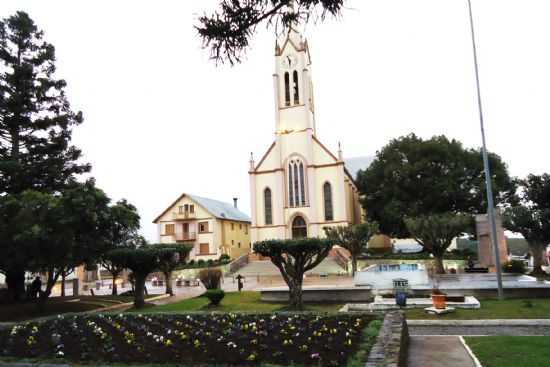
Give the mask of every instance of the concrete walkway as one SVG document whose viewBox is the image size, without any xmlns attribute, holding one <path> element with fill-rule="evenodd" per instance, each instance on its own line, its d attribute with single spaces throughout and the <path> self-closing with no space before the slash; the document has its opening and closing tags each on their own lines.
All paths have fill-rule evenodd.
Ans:
<svg viewBox="0 0 550 367">
<path fill-rule="evenodd" d="M 411 336 L 408 354 L 408 367 L 476 367 L 476 365 L 463 345 L 458 336 Z"/>
</svg>

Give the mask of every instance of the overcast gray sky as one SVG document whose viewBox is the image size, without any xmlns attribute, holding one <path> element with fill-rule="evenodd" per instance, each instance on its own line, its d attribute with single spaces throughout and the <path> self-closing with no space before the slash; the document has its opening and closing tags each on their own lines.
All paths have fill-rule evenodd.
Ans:
<svg viewBox="0 0 550 367">
<path fill-rule="evenodd" d="M 84 151 L 85 159 L 93 165 L 92 175 L 113 200 L 126 198 L 140 209 L 144 236 L 155 241 L 157 231 L 151 221 L 183 191 L 230 202 L 233 196 L 239 197 L 241 209 L 249 214 L 248 160 L 250 151 L 259 159 L 273 140 L 274 121 L 272 85 L 274 34 L 262 28 L 242 64 L 235 66 L 214 66 L 193 29 L 198 15 L 215 7 L 216 0 L 142 1 L 1 0 L 0 15 L 6 17 L 18 10 L 27 11 L 45 33 L 45 38 L 56 46 L 58 74 L 67 81 L 69 98 L 74 108 L 83 111 L 86 122 L 75 130 L 73 142 Z M 350 0 L 341 20 L 307 26 L 305 31 L 312 54 L 318 136 L 333 152 L 341 140 L 345 157 L 372 155 L 392 138 L 413 132 L 423 137 L 441 134 L 458 139 L 467 146 L 478 147 L 481 143 L 477 114 L 471 49 L 466 0 Z M 489 149 L 501 155 L 508 164 L 511 174 L 519 176 L 548 171 L 547 153 L 550 111 L 550 2 L 546 0 L 473 0 L 478 40 L 482 89 Z"/>
</svg>

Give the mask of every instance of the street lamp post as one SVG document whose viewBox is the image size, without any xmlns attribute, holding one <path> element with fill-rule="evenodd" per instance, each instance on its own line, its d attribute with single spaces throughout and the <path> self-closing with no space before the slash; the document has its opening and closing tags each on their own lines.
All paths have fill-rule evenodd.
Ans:
<svg viewBox="0 0 550 367">
<path fill-rule="evenodd" d="M 494 253 L 498 288 L 498 298 L 502 300 L 503 296 L 502 278 L 501 269 L 497 239 L 497 235 L 495 213 L 495 209 L 493 200 L 492 183 L 490 172 L 490 168 L 486 146 L 484 123 L 481 97 L 479 75 L 477 55 L 472 11 L 471 0 L 467 0 L 468 2 L 469 15 L 472 43 L 475 74 L 477 93 L 477 99 L 482 141 L 482 152 L 485 174 L 489 223 L 490 227 L 490 237 Z"/>
</svg>

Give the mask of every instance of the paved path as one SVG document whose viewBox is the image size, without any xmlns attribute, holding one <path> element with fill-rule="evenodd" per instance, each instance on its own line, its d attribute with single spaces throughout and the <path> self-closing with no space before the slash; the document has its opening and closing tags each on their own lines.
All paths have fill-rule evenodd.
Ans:
<svg viewBox="0 0 550 367">
<path fill-rule="evenodd" d="M 544 335 L 550 336 L 550 327 L 546 326 L 410 326 L 409 331 L 411 335 L 473 335 L 512 336 L 521 336 Z"/>
<path fill-rule="evenodd" d="M 411 336 L 408 354 L 408 367 L 476 367 L 474 362 L 463 345 L 458 336 Z"/>
</svg>

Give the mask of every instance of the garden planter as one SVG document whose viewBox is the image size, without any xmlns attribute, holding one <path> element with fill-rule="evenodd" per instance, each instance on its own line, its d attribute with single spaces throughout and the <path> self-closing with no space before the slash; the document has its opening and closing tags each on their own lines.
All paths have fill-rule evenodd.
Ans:
<svg viewBox="0 0 550 367">
<path fill-rule="evenodd" d="M 437 309 L 445 309 L 446 307 L 446 296 L 443 294 L 432 294 L 432 298 L 433 306 Z"/>
</svg>

